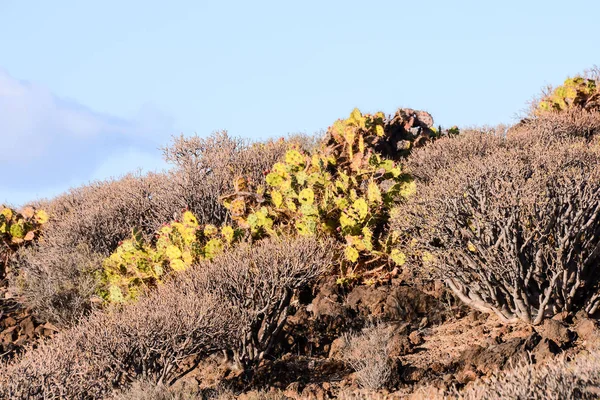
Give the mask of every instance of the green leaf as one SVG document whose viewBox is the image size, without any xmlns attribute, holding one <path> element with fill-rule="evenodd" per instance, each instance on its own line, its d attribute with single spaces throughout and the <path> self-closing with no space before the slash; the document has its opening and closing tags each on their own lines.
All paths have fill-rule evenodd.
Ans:
<svg viewBox="0 0 600 400">
<path fill-rule="evenodd" d="M 124 297 L 122 292 L 120 288 L 114 285 L 109 286 L 108 295 L 109 302 L 120 303 L 124 301 Z"/>
<path fill-rule="evenodd" d="M 22 225 L 18 224 L 12 224 L 10 228 L 10 233 L 13 238 L 22 239 L 25 235 L 25 231 Z"/>
<path fill-rule="evenodd" d="M 204 248 L 205 257 L 209 259 L 212 259 L 222 251 L 223 245 L 218 239 L 213 239 L 208 242 Z"/>
</svg>

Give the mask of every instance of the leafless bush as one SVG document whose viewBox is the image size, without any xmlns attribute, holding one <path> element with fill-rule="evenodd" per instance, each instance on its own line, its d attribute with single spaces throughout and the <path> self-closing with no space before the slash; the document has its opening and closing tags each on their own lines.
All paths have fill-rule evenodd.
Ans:
<svg viewBox="0 0 600 400">
<path fill-rule="evenodd" d="M 113 399 L 116 400 L 199 400 L 203 400 L 210 397 L 204 395 L 195 387 L 186 386 L 177 388 L 173 387 L 169 387 L 162 385 L 158 386 L 149 382 L 138 381 L 133 384 L 131 388 L 123 392 L 114 395 Z"/>
<path fill-rule="evenodd" d="M 97 283 L 95 278 L 95 274 L 102 262 L 103 257 L 96 253 L 91 252 L 87 244 L 80 244 L 73 248 L 66 249 L 42 244 L 38 247 L 21 251 L 18 255 L 18 261 L 20 268 L 20 274 L 12 285 L 18 286 L 24 296 L 24 302 L 33 309 L 42 320 L 53 322 L 61 326 L 69 326 L 78 322 L 81 318 L 92 310 L 92 298 L 95 292 Z"/>
<path fill-rule="evenodd" d="M 55 397 L 96 398 L 107 394 L 115 388 L 126 388 L 133 382 L 140 380 L 158 385 L 171 386 L 191 371 L 204 356 L 230 349 L 245 368 L 254 367 L 275 349 L 279 334 L 285 323 L 290 302 L 295 291 L 315 281 L 329 264 L 333 256 L 328 242 L 306 239 L 274 239 L 251 247 L 245 246 L 219 257 L 213 262 L 206 261 L 159 287 L 148 296 L 136 303 L 103 313 L 94 313 L 84 322 L 60 334 L 51 341 L 29 351 L 20 359 L 6 366 L 0 380 L 0 398 L 51 398 Z"/>
<path fill-rule="evenodd" d="M 224 388 L 218 387 L 215 389 L 201 389 L 190 386 L 176 387 L 157 386 L 153 384 L 145 382 L 138 382 L 132 386 L 130 390 L 118 394 L 113 397 L 114 400 L 234 400 L 238 398 L 235 392 Z M 255 400 L 283 400 L 290 398 L 283 394 L 281 390 L 276 390 L 264 391 L 253 391 L 245 394 L 245 398 Z"/>
<path fill-rule="evenodd" d="M 391 341 L 393 332 L 391 327 L 382 325 L 375 325 L 365 328 L 362 332 L 352 334 L 346 333 L 344 337 L 346 344 L 343 354 L 343 360 L 351 366 L 356 372 L 356 376 L 357 380 L 362 387 L 374 390 L 378 390 L 386 387 L 389 383 L 393 374 L 393 362 L 389 355 L 388 347 Z"/>
<path fill-rule="evenodd" d="M 581 137 L 587 139 L 591 139 L 596 135 L 600 134 L 600 112 L 596 111 L 589 111 L 577 108 L 556 112 L 547 112 L 530 118 L 526 118 L 508 131 L 508 137 L 523 135 L 535 137 L 539 141 L 547 142 L 557 139 L 562 139 L 570 137 Z"/>
<path fill-rule="evenodd" d="M 472 157 L 484 156 L 493 152 L 499 147 L 504 146 L 504 139 L 505 129 L 502 125 L 494 128 L 490 128 L 470 129 L 462 132 L 457 137 L 443 137 L 427 145 L 413 151 L 406 161 L 406 168 L 408 172 L 421 181 L 430 181 L 437 171 L 451 167 L 457 163 L 467 160 Z"/>
<path fill-rule="evenodd" d="M 496 399 L 564 400 L 569 399 L 597 399 L 600 392 L 600 356 L 597 352 L 587 355 L 579 355 L 571 362 L 567 362 L 564 357 L 544 365 L 532 365 L 526 364 L 505 372 L 499 373 L 489 378 L 476 382 L 470 387 L 462 392 L 449 393 L 446 398 L 455 398 L 467 400 Z"/>
<path fill-rule="evenodd" d="M 315 282 L 326 270 L 330 265 L 334 256 L 332 241 L 319 241 L 313 238 L 290 239 L 273 239 L 255 243 L 252 247 L 246 246 L 225 254 L 210 267 L 206 279 L 202 277 L 203 290 L 212 293 L 223 302 L 240 311 L 241 330 L 232 336 L 231 350 L 234 354 L 235 361 L 247 370 L 255 367 L 275 350 L 280 333 L 285 324 L 290 303 L 296 291 Z"/>
<path fill-rule="evenodd" d="M 44 234 L 46 246 L 74 247 L 82 243 L 87 244 L 93 252 L 107 256 L 117 247 L 119 242 L 131 235 L 131 229 L 136 227 L 149 237 L 165 222 L 173 219 L 174 214 L 181 211 L 180 205 L 176 204 L 174 188 L 167 175 L 161 174 L 148 174 L 142 176 L 128 175 L 116 180 L 97 182 L 74 189 L 50 201 L 40 202 L 39 206 L 47 210 L 51 216 L 51 221 L 45 228 Z"/>
<path fill-rule="evenodd" d="M 526 146 L 508 144 L 487 155 L 475 157 L 440 170 L 429 183 L 418 188 L 420 193 L 400 208 L 394 217 L 393 228 L 419 241 L 423 249 L 433 253 L 433 266 L 458 297 L 479 310 L 496 314 L 506 321 L 522 320 L 535 324 L 561 311 L 574 312 L 582 308 L 591 314 L 597 310 L 599 301 L 597 265 L 600 253 L 600 148 L 572 138 L 537 145 L 530 143 Z"/>
<path fill-rule="evenodd" d="M 20 399 L 41 398 L 101 398 L 116 388 L 125 387 L 137 380 L 144 380 L 159 385 L 171 385 L 192 370 L 201 357 L 224 348 L 230 336 L 237 331 L 236 310 L 230 310 L 209 294 L 195 291 L 193 286 L 180 282 L 176 284 L 164 285 L 150 296 L 137 303 L 112 312 L 94 314 L 86 321 L 75 327 L 61 333 L 50 342 L 42 344 L 36 349 L 30 350 L 20 359 L 6 366 L 0 380 L 0 397 Z"/>
<path fill-rule="evenodd" d="M 176 166 L 175 170 L 171 174 L 171 179 L 174 183 L 181 203 L 196 215 L 201 223 L 221 224 L 225 222 L 227 217 L 227 211 L 221 204 L 220 197 L 233 191 L 233 182 L 236 177 L 242 176 L 257 184 L 264 182 L 264 171 L 269 169 L 282 157 L 289 146 L 294 143 L 300 146 L 306 147 L 312 145 L 309 137 L 298 135 L 292 137 L 287 140 L 269 141 L 262 143 L 253 143 L 247 140 L 231 137 L 225 132 L 218 132 L 206 138 L 196 136 L 188 137 L 174 137 L 170 146 L 163 149 L 165 159 Z"/>
</svg>

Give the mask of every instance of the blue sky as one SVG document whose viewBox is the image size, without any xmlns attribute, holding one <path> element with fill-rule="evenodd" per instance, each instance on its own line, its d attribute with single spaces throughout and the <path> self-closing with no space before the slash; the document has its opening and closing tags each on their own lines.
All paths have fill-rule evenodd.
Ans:
<svg viewBox="0 0 600 400">
<path fill-rule="evenodd" d="M 165 169 L 158 149 L 177 133 L 207 135 L 222 128 L 239 137 L 262 138 L 297 132 L 316 133 L 355 108 L 391 113 L 399 106 L 427 109 L 439 124 L 460 126 L 514 122 L 515 116 L 545 84 L 558 84 L 566 77 L 598 64 L 600 2 L 594 1 L 401 1 L 310 1 L 294 2 L 272 1 L 79 1 L 71 0 L 37 1 L 0 0 L 0 167 L 4 173 L 0 183 L 0 201 L 18 205 L 34 199 L 56 195 L 70 187 L 136 170 Z"/>
</svg>

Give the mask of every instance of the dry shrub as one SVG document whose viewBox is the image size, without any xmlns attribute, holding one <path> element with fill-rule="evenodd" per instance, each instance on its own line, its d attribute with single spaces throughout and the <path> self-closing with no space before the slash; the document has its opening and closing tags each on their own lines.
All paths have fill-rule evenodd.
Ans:
<svg viewBox="0 0 600 400">
<path fill-rule="evenodd" d="M 51 201 L 42 202 L 38 205 L 48 211 L 52 219 L 45 227 L 42 240 L 36 245 L 21 251 L 15 263 L 20 273 L 17 280 L 18 286 L 25 296 L 25 304 L 41 317 L 63 326 L 72 325 L 92 309 L 91 297 L 96 288 L 96 271 L 100 269 L 103 258 L 111 254 L 121 241 L 130 236 L 133 227 L 138 227 L 147 238 L 165 221 L 172 219 L 179 206 L 174 200 L 172 186 L 165 174 L 149 174 L 144 176 L 127 175 L 121 179 L 95 183 L 71 190 Z"/>
<path fill-rule="evenodd" d="M 59 247 L 42 246 L 22 251 L 18 254 L 21 273 L 14 284 L 19 287 L 27 305 L 32 308 L 43 321 L 51 321 L 61 326 L 70 326 L 78 321 L 93 309 L 91 300 L 96 290 L 97 284 L 95 274 L 102 262 L 104 256 L 91 252 L 87 244 L 81 244 L 67 250 Z"/>
<path fill-rule="evenodd" d="M 262 361 L 274 355 L 280 334 L 285 324 L 290 303 L 296 291 L 314 283 L 324 273 L 333 261 L 334 253 L 334 243 L 328 240 L 320 242 L 312 236 L 293 240 L 267 239 L 235 250 L 222 255 L 206 275 L 204 291 L 212 293 L 223 302 L 240 311 L 239 321 L 241 325 L 240 329 L 232 338 L 231 348 L 236 362 L 246 370 L 256 367 Z"/>
<path fill-rule="evenodd" d="M 174 214 L 181 210 L 175 199 L 176 194 L 167 175 L 151 173 L 143 176 L 127 175 L 120 179 L 97 182 L 74 189 L 50 201 L 40 203 L 40 206 L 47 210 L 51 216 L 51 221 L 45 229 L 45 248 L 58 246 L 66 249 L 83 243 L 88 245 L 91 251 L 107 256 L 117 247 L 119 242 L 131 235 L 131 228 L 136 227 L 149 237 L 163 223 L 172 219 Z"/>
<path fill-rule="evenodd" d="M 295 135 L 286 140 L 272 140 L 262 143 L 253 143 L 247 140 L 231 137 L 225 132 L 218 132 L 206 138 L 201 138 L 197 136 L 187 137 L 174 137 L 170 146 L 163 149 L 165 159 L 176 166 L 171 176 L 177 196 L 181 203 L 196 215 L 201 224 L 211 223 L 217 225 L 225 223 L 227 219 L 227 210 L 223 207 L 220 197 L 230 193 L 234 190 L 233 183 L 235 178 L 242 175 L 257 184 L 264 182 L 264 172 L 280 159 L 291 144 L 296 144 L 302 147 L 309 148 L 313 145 L 309 136 Z"/>
<path fill-rule="evenodd" d="M 312 139 L 307 136 L 297 135 L 285 140 L 254 143 L 230 137 L 223 132 L 207 137 L 175 138 L 171 146 L 164 150 L 166 159 L 174 164 L 174 169 L 165 173 L 152 173 L 141 176 L 127 175 L 120 179 L 94 183 L 74 189 L 50 201 L 42 201 L 37 204 L 48 211 L 52 217 L 44 232 L 44 240 L 37 246 L 22 253 L 17 265 L 21 272 L 19 284 L 25 296 L 25 302 L 39 315 L 63 326 L 73 325 L 92 308 L 91 296 L 95 280 L 94 272 L 100 268 L 102 258 L 110 255 L 121 241 L 131 236 L 132 229 L 137 228 L 148 240 L 165 223 L 179 217 L 182 209 L 187 208 L 196 214 L 201 224 L 210 223 L 219 225 L 226 220 L 227 214 L 219 199 L 221 195 L 232 192 L 234 177 L 243 173 L 259 183 L 264 179 L 263 172 L 285 153 L 285 149 L 292 143 L 310 148 Z"/>
<path fill-rule="evenodd" d="M 600 260 L 600 148 L 573 138 L 538 144 L 529 139 L 524 146 L 519 138 L 513 138 L 489 154 L 469 159 L 439 170 L 431 181 L 418 189 L 418 194 L 399 209 L 394 218 L 393 229 L 406 234 L 407 242 L 414 238 L 424 250 L 434 255 L 425 257 L 425 263 L 431 263 L 437 273 L 464 302 L 482 311 L 496 313 L 505 321 L 521 320 L 535 324 L 561 311 L 574 312 L 582 308 L 591 313 L 595 312 L 599 303 L 597 264 Z"/>
<path fill-rule="evenodd" d="M 432 179 L 438 171 L 451 167 L 457 163 L 468 159 L 472 157 L 476 157 L 488 155 L 504 144 L 504 135 L 506 128 L 502 126 L 491 128 L 478 128 L 464 130 L 457 136 L 450 137 L 445 136 L 423 147 L 414 150 L 406 161 L 405 166 L 408 172 L 421 181 L 426 182 Z"/>
<path fill-rule="evenodd" d="M 562 139 L 570 137 L 579 137 L 587 139 L 591 139 L 596 135 L 600 134 L 600 112 L 596 111 L 588 111 L 578 108 L 575 108 L 558 112 L 547 112 L 531 118 L 522 120 L 519 124 L 509 129 L 508 136 L 510 137 L 522 135 L 535 137 L 537 140 L 546 142 L 550 140 Z"/>
<path fill-rule="evenodd" d="M 361 387 L 373 390 L 378 390 L 386 387 L 390 382 L 394 372 L 394 363 L 390 356 L 388 347 L 391 341 L 393 333 L 392 327 L 383 325 L 374 325 L 363 329 L 360 333 L 344 334 L 345 346 L 342 355 L 343 359 L 350 367 L 356 371 L 356 378 Z"/>
<path fill-rule="evenodd" d="M 51 398 L 55 397 L 96 398 L 109 394 L 113 389 L 126 388 L 132 383 L 139 380 L 157 385 L 171 386 L 189 373 L 204 356 L 225 350 L 233 352 L 244 367 L 255 366 L 274 349 L 280 332 L 286 320 L 289 305 L 295 290 L 314 282 L 323 271 L 332 256 L 327 244 L 309 238 L 292 240 L 270 240 L 253 247 L 245 246 L 219 257 L 213 262 L 204 262 L 163 285 L 138 302 L 102 313 L 94 313 L 84 322 L 56 336 L 53 340 L 27 352 L 21 358 L 6 366 L 0 380 L 0 398 Z"/>
<path fill-rule="evenodd" d="M 454 398 L 468 400 L 497 399 L 559 400 L 574 399 L 597 399 L 600 393 L 600 355 L 596 352 L 588 355 L 580 355 L 570 362 L 565 361 L 564 357 L 544 365 L 523 365 L 503 373 L 498 373 L 490 378 L 476 382 L 466 390 L 450 394 L 445 398 Z"/>
<path fill-rule="evenodd" d="M 199 391 L 197 387 L 192 387 L 189 385 L 178 387 L 167 387 L 163 385 L 158 386 L 149 382 L 138 381 L 133 384 L 131 388 L 123 392 L 117 394 L 112 398 L 115 400 L 201 400 L 215 398 L 215 397 L 206 396 L 205 394 Z"/>
<path fill-rule="evenodd" d="M 173 387 L 157 386 L 153 384 L 145 382 L 136 382 L 129 391 L 117 394 L 112 398 L 115 400 L 234 400 L 238 398 L 235 392 L 224 388 L 208 389 L 200 389 L 191 385 L 178 387 Z M 289 399 L 289 397 L 285 396 L 281 390 L 276 389 L 268 391 L 253 391 L 245 394 L 244 398 L 254 400 L 280 400 Z"/>
<path fill-rule="evenodd" d="M 235 310 L 228 310 L 212 297 L 180 282 L 177 286 L 165 285 L 147 298 L 120 311 L 93 314 L 87 321 L 60 334 L 51 341 L 40 345 L 37 349 L 28 351 L 20 360 L 6 366 L 0 380 L 0 397 L 21 399 L 40 398 L 101 398 L 117 388 L 139 379 L 159 384 L 169 385 L 190 371 L 200 357 L 226 347 L 225 343 L 230 335 L 237 331 Z"/>
</svg>

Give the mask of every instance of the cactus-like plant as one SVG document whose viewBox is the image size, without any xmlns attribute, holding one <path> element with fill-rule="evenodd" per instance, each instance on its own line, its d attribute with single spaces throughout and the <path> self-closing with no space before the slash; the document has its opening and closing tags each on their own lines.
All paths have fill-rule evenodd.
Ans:
<svg viewBox="0 0 600 400">
<path fill-rule="evenodd" d="M 0 281 L 8 274 L 8 265 L 10 258 L 18 248 L 33 242 L 39 238 L 42 226 L 48 222 L 49 217 L 45 210 L 37 210 L 32 207 L 26 207 L 18 211 L 8 207 L 2 206 L 0 209 Z"/>
<path fill-rule="evenodd" d="M 347 119 L 337 121 L 330 127 L 320 148 L 312 154 L 305 154 L 297 148 L 290 148 L 281 162 L 275 163 L 266 176 L 266 186 L 257 188 L 253 191 L 239 192 L 223 197 L 225 207 L 229 209 L 233 219 L 241 229 L 246 229 L 254 239 L 281 234 L 296 234 L 306 236 L 322 234 L 335 237 L 344 248 L 345 259 L 340 263 L 342 274 L 340 282 L 352 281 L 368 270 L 368 266 L 375 263 L 403 265 L 403 256 L 391 252 L 394 238 L 386 229 L 390 208 L 404 197 L 409 197 L 415 193 L 415 185 L 410 176 L 404 174 L 398 161 L 410 152 L 411 148 L 436 137 L 436 130 L 432 129 L 433 121 L 428 113 L 405 109 L 399 110 L 393 118 L 386 118 L 383 113 L 363 114 L 355 108 Z"/>
<path fill-rule="evenodd" d="M 289 148 L 284 157 L 267 171 L 264 185 L 256 186 L 247 177 L 237 176 L 232 184 L 235 192 L 221 198 L 236 226 L 217 227 L 212 225 L 200 226 L 191 212 L 185 212 L 181 222 L 176 221 L 162 227 L 152 243 L 145 243 L 134 229 L 132 239 L 126 240 L 103 264 L 101 296 L 109 302 L 120 302 L 135 298 L 144 289 L 156 285 L 170 272 L 184 270 L 197 260 L 204 258 L 210 259 L 243 236 L 256 240 L 281 234 L 306 236 L 323 235 L 334 237 L 343 248 L 344 259 L 340 263 L 341 272 L 340 283 L 351 282 L 361 277 L 366 278 L 373 263 L 402 266 L 406 258 L 392 248 L 397 235 L 388 232 L 387 225 L 390 210 L 395 203 L 415 194 L 415 184 L 410 176 L 403 172 L 399 162 L 411 149 L 439 136 L 442 131 L 433 129 L 433 120 L 427 112 L 401 108 L 393 117 L 387 118 L 383 113 L 363 114 L 356 108 L 347 119 L 336 121 L 317 150 L 310 154 L 293 145 Z"/>
<path fill-rule="evenodd" d="M 557 87 L 539 101 L 536 111 L 537 114 L 550 111 L 562 111 L 574 108 L 581 108 L 590 111 L 600 111 L 600 81 L 592 77 L 575 76 L 575 77 L 566 79 L 562 85 Z"/>
<path fill-rule="evenodd" d="M 145 242 L 137 230 L 133 229 L 131 238 L 122 242 L 113 254 L 104 261 L 100 279 L 102 283 L 100 291 L 100 296 L 110 303 L 117 303 L 137 298 L 141 292 L 160 283 L 170 273 L 184 270 L 200 259 L 211 259 L 239 238 L 239 232 L 230 226 L 224 226 L 220 229 L 212 225 L 201 226 L 194 215 L 189 211 L 184 211 L 181 219 L 162 226 L 151 243 Z"/>
</svg>

